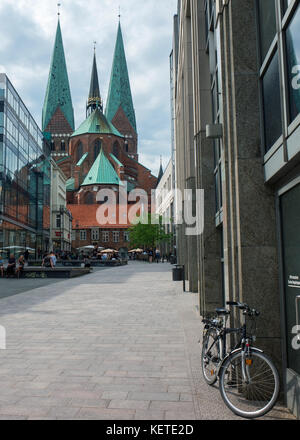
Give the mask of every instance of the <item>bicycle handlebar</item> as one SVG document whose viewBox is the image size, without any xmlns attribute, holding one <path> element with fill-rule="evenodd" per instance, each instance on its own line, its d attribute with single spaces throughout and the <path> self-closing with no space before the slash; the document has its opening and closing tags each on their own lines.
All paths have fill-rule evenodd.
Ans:
<svg viewBox="0 0 300 440">
<path fill-rule="evenodd" d="M 241 310 L 245 311 L 244 312 L 244 314 L 246 314 L 249 316 L 259 316 L 260 314 L 260 312 L 254 309 L 251 309 L 246 303 L 242 303 L 238 302 L 228 301 L 226 304 L 230 306 L 237 307 Z"/>
</svg>

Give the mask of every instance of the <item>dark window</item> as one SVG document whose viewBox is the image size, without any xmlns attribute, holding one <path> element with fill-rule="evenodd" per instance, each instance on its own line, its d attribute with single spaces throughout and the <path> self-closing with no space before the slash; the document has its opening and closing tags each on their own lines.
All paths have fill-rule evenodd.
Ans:
<svg viewBox="0 0 300 440">
<path fill-rule="evenodd" d="M 65 146 L 65 142 L 63 139 L 61 142 L 61 151 L 65 151 L 66 150 Z"/>
<path fill-rule="evenodd" d="M 261 58 L 261 62 L 263 62 L 273 40 L 276 34 L 276 17 L 275 0 L 258 0 L 259 21 L 260 31 L 260 40 Z"/>
<path fill-rule="evenodd" d="M 119 143 L 116 141 L 113 146 L 113 153 L 116 158 L 120 157 L 119 156 Z"/>
<path fill-rule="evenodd" d="M 85 200 L 85 204 L 89 205 L 94 204 L 94 198 L 93 193 L 90 192 L 86 195 Z"/>
<path fill-rule="evenodd" d="M 129 151 L 128 141 L 126 139 L 125 144 L 125 150 L 127 154 Z"/>
<path fill-rule="evenodd" d="M 96 160 L 100 153 L 101 148 L 102 144 L 100 140 L 96 140 L 95 144 L 94 145 L 94 160 Z"/>
<path fill-rule="evenodd" d="M 300 113 L 300 38 L 299 34 L 300 24 L 300 4 L 295 12 L 295 14 L 290 23 L 288 27 L 286 32 L 287 60 L 288 78 L 289 98 L 290 122 Z"/>
<path fill-rule="evenodd" d="M 51 151 L 55 151 L 55 145 L 54 141 L 51 141 Z"/>
<path fill-rule="evenodd" d="M 300 374 L 300 356 L 299 343 L 297 340 L 297 334 L 299 331 L 296 326 L 300 322 L 296 322 L 297 312 L 300 318 L 300 300 L 297 298 L 299 294 L 300 270 L 299 266 L 300 250 L 300 236 L 299 232 L 300 222 L 300 206 L 299 202 L 300 194 L 300 184 L 281 196 L 280 204 L 281 208 L 283 264 L 283 273 L 285 310 L 286 326 L 286 331 L 287 367 Z"/>
<path fill-rule="evenodd" d="M 265 140 L 265 148 L 267 152 L 282 134 L 282 115 L 281 111 L 280 88 L 279 66 L 278 59 L 278 53 L 276 52 L 271 61 L 262 79 L 263 97 L 264 128 Z"/>
<path fill-rule="evenodd" d="M 77 147 L 77 152 L 76 157 L 77 163 L 79 162 L 83 155 L 83 146 L 81 142 L 80 142 Z"/>
</svg>

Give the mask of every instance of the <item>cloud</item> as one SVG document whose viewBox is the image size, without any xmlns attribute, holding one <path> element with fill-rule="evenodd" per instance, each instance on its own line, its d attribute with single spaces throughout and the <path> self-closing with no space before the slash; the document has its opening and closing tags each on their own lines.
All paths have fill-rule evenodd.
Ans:
<svg viewBox="0 0 300 440">
<path fill-rule="evenodd" d="M 119 4 L 121 8 L 121 22 L 133 97 L 138 126 L 140 159 L 157 175 L 161 154 L 166 162 L 170 156 L 170 108 L 169 55 L 172 47 L 173 15 L 176 11 L 177 0 L 88 0 L 63 0 L 60 17 L 66 58 L 74 109 L 76 127 L 85 119 L 85 104 L 88 92 L 92 65 L 93 41 L 97 40 L 97 59 L 102 97 L 106 100 L 117 32 Z M 57 23 L 57 0 L 45 0 L 37 2 L 33 0 L 0 0 L 0 38 L 1 42 L 0 53 L 0 68 L 7 74 L 36 120 L 40 124 L 42 111 Z"/>
</svg>

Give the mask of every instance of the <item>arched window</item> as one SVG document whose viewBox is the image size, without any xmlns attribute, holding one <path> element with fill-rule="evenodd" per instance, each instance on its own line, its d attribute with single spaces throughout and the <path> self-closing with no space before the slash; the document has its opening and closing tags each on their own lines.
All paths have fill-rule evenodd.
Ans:
<svg viewBox="0 0 300 440">
<path fill-rule="evenodd" d="M 89 192 L 88 192 L 85 197 L 85 204 L 90 205 L 94 204 L 94 197 L 93 193 Z"/>
<path fill-rule="evenodd" d="M 51 151 L 55 151 L 55 144 L 53 140 L 52 139 L 50 145 Z"/>
<path fill-rule="evenodd" d="M 61 151 L 66 151 L 65 141 L 63 139 L 61 142 Z"/>
<path fill-rule="evenodd" d="M 96 140 L 94 146 L 94 160 L 96 160 L 100 153 L 101 148 L 102 144 L 101 140 Z"/>
<path fill-rule="evenodd" d="M 77 147 L 76 155 L 76 159 L 77 163 L 79 162 L 83 155 L 83 146 L 81 142 L 80 142 Z"/>
<path fill-rule="evenodd" d="M 125 152 L 128 153 L 129 151 L 128 141 L 126 139 L 125 144 Z"/>
<path fill-rule="evenodd" d="M 116 158 L 120 157 L 119 156 L 119 143 L 116 141 L 113 146 L 113 153 Z"/>
</svg>

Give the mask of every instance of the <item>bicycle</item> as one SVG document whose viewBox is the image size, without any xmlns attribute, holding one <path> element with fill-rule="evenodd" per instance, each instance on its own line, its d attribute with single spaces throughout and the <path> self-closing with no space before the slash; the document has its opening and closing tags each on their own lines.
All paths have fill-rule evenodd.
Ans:
<svg viewBox="0 0 300 440">
<path fill-rule="evenodd" d="M 259 312 L 244 303 L 234 302 L 227 302 L 229 306 L 238 307 L 242 312 L 245 319 L 243 325 L 239 328 L 226 328 L 226 322 L 231 312 L 226 309 L 216 309 L 217 318 L 209 319 L 203 319 L 204 327 L 202 354 L 201 358 L 203 375 L 206 382 L 212 386 L 219 378 L 220 393 L 225 404 L 236 414 L 245 418 L 255 418 L 263 416 L 272 409 L 276 402 L 279 394 L 279 378 L 277 370 L 272 360 L 261 350 L 251 345 L 257 338 L 252 334 L 248 334 L 246 321 L 247 317 L 254 320 L 259 316 Z M 227 354 L 227 337 L 230 333 L 240 335 L 237 344 Z"/>
</svg>

